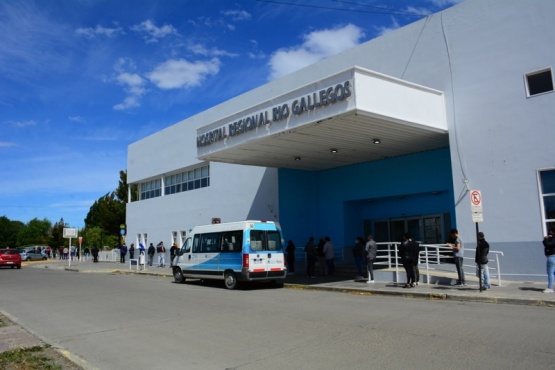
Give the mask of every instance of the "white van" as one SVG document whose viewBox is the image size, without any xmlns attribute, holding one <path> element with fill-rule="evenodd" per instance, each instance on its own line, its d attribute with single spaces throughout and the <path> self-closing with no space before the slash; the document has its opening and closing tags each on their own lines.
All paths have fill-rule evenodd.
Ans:
<svg viewBox="0 0 555 370">
<path fill-rule="evenodd" d="M 186 278 L 224 280 L 226 289 L 235 289 L 240 281 L 272 281 L 278 284 L 282 285 L 287 273 L 284 259 L 283 240 L 279 224 L 274 222 L 264 221 L 241 221 L 235 222 L 197 226 L 193 228 L 174 260 L 173 274 L 175 282 L 180 283 L 184 282 Z"/>
</svg>

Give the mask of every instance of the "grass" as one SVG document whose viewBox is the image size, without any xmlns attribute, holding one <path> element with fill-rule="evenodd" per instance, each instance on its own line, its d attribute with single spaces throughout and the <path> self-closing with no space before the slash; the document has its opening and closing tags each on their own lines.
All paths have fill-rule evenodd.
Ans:
<svg viewBox="0 0 555 370">
<path fill-rule="evenodd" d="M 62 366 L 55 363 L 53 359 L 45 354 L 49 347 L 34 346 L 30 348 L 20 348 L 1 353 L 0 356 L 0 369 L 29 370 L 62 370 Z"/>
<path fill-rule="evenodd" d="M 28 348 L 17 348 L 0 353 L 0 370 L 81 370 L 82 368 L 67 359 L 54 348 L 48 345 L 42 346 L 35 346 Z M 14 325 L 11 321 L 0 314 L 0 327 L 4 327 Z"/>
</svg>

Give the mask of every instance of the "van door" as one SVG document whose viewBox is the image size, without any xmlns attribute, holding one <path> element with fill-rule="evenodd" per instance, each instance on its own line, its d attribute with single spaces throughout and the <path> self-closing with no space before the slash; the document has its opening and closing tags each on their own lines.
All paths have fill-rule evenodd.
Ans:
<svg viewBox="0 0 555 370">
<path fill-rule="evenodd" d="M 201 274 L 211 276 L 218 276 L 219 254 L 219 239 L 220 233 L 214 232 L 216 233 L 209 233 L 201 234 L 200 239 L 199 251 L 196 255 L 196 264 L 194 269 Z"/>
</svg>

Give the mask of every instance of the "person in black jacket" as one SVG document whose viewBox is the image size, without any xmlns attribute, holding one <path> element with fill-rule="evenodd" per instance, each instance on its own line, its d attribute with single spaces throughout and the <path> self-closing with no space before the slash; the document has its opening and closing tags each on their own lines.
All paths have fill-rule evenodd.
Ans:
<svg viewBox="0 0 555 370">
<path fill-rule="evenodd" d="M 412 240 L 410 233 L 405 233 L 403 242 L 399 245 L 399 254 L 401 258 L 401 261 L 405 270 L 407 278 L 407 282 L 403 288 L 414 288 L 416 283 L 415 266 L 415 259 L 418 258 L 419 248 L 418 243 Z"/>
<path fill-rule="evenodd" d="M 147 251 L 148 257 L 148 265 L 151 266 L 153 265 L 153 261 L 154 255 L 156 251 L 155 246 L 154 248 L 153 243 L 150 243 L 150 244 Z"/>
<path fill-rule="evenodd" d="M 544 249 L 544 253 L 547 259 L 547 263 L 546 265 L 547 269 L 548 281 L 548 287 L 542 292 L 547 293 L 554 293 L 553 285 L 554 281 L 555 273 L 555 230 L 552 228 L 550 228 L 547 236 L 544 237 L 543 241 Z"/>
<path fill-rule="evenodd" d="M 491 288 L 490 281 L 489 269 L 487 265 L 488 261 L 487 256 L 489 252 L 489 243 L 485 240 L 484 232 L 477 233 L 478 239 L 475 257 L 475 261 L 477 270 L 477 276 L 482 278 L 482 290 L 487 290 Z"/>
</svg>

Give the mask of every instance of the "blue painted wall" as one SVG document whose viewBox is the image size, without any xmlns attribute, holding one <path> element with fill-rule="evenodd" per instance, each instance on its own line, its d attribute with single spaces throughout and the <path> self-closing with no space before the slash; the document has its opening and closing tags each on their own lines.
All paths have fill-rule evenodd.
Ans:
<svg viewBox="0 0 555 370">
<path fill-rule="evenodd" d="M 279 219 L 286 239 L 292 239 L 298 247 L 304 245 L 309 236 L 330 236 L 336 246 L 352 246 L 355 237 L 364 233 L 363 220 L 369 220 L 439 213 L 449 213 L 455 225 L 455 214 L 450 154 L 448 148 L 436 150 L 317 172 L 284 169 L 280 169 L 278 174 L 280 207 Z"/>
</svg>

